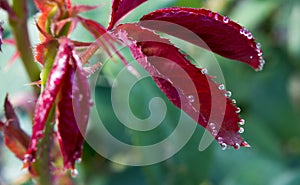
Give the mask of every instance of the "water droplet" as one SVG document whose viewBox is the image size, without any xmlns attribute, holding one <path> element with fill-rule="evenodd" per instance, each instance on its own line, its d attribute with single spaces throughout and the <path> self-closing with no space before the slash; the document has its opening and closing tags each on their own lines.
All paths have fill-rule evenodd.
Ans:
<svg viewBox="0 0 300 185">
<path fill-rule="evenodd" d="M 252 60 L 253 58 L 253 56 L 248 57 Z"/>
<path fill-rule="evenodd" d="M 214 17 L 216 19 L 214 20 L 219 20 L 219 15 L 216 13 Z"/>
<path fill-rule="evenodd" d="M 219 137 L 217 138 L 218 142 L 222 143 L 223 142 L 223 138 L 221 137 Z"/>
<path fill-rule="evenodd" d="M 78 170 L 76 169 L 72 169 L 71 172 L 71 176 L 74 178 L 78 177 Z"/>
<path fill-rule="evenodd" d="M 34 160 L 32 155 L 30 154 L 26 154 L 25 153 L 23 162 L 25 163 L 30 162 L 35 162 L 32 160 Z"/>
<path fill-rule="evenodd" d="M 230 22 L 229 21 L 229 18 L 226 16 L 223 17 L 223 22 L 226 23 Z"/>
<path fill-rule="evenodd" d="M 241 134 L 244 133 L 244 128 L 242 127 L 240 127 L 238 132 Z"/>
<path fill-rule="evenodd" d="M 257 56 L 261 57 L 263 54 L 260 50 L 258 51 L 256 52 L 258 52 Z"/>
<path fill-rule="evenodd" d="M 245 35 L 245 34 L 247 31 L 247 29 L 243 28 L 240 29 L 240 34 Z"/>
<path fill-rule="evenodd" d="M 232 103 L 235 104 L 237 103 L 235 99 L 232 99 Z"/>
<path fill-rule="evenodd" d="M 189 95 L 188 98 L 190 102 L 194 102 L 195 100 L 193 95 Z"/>
<path fill-rule="evenodd" d="M 205 68 L 201 69 L 201 71 L 202 74 L 207 74 L 208 72 L 209 71 Z"/>
<path fill-rule="evenodd" d="M 221 143 L 220 146 L 221 144 L 221 149 L 224 150 L 226 150 L 228 146 L 227 145 L 226 143 Z"/>
<path fill-rule="evenodd" d="M 259 59 L 260 64 L 263 65 L 265 64 L 265 60 L 261 57 Z"/>
<path fill-rule="evenodd" d="M 79 157 L 76 161 L 76 163 L 81 163 L 82 159 L 80 158 Z"/>
<path fill-rule="evenodd" d="M 215 128 L 216 130 L 216 126 L 215 123 L 209 123 L 210 128 L 214 130 Z"/>
<path fill-rule="evenodd" d="M 218 135 L 218 131 L 217 130 L 213 130 L 212 133 L 213 136 L 217 136 Z"/>
<path fill-rule="evenodd" d="M 93 99 L 92 101 L 90 98 L 89 103 L 89 105 L 92 106 L 94 105 Z"/>
<path fill-rule="evenodd" d="M 227 91 L 225 94 L 226 97 L 230 98 L 232 94 L 232 92 L 231 91 Z"/>
<path fill-rule="evenodd" d="M 246 35 L 249 40 L 253 38 L 253 37 L 252 33 L 248 32 Z"/>
<path fill-rule="evenodd" d="M 218 90 L 224 90 L 225 89 L 225 85 L 224 84 L 220 84 L 218 88 L 220 89 Z"/>
<path fill-rule="evenodd" d="M 244 125 L 245 124 L 245 120 L 243 119 L 242 118 L 239 122 L 239 125 Z"/>
<path fill-rule="evenodd" d="M 81 95 L 80 93 L 78 98 L 80 98 L 77 100 L 82 101 L 83 97 L 82 93 Z"/>
<path fill-rule="evenodd" d="M 237 143 L 233 146 L 235 150 L 236 150 L 240 149 L 240 145 Z"/>
<path fill-rule="evenodd" d="M 235 112 L 238 113 L 242 112 L 241 111 L 241 108 L 237 107 Z"/>
<path fill-rule="evenodd" d="M 262 44 L 258 43 L 256 44 L 256 48 L 260 50 L 261 49 L 261 45 Z"/>
</svg>

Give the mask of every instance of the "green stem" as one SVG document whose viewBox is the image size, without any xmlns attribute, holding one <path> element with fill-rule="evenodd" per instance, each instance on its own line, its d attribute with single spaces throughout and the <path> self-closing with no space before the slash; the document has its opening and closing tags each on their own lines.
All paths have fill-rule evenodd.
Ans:
<svg viewBox="0 0 300 185">
<path fill-rule="evenodd" d="M 16 41 L 16 46 L 26 71 L 31 81 L 34 82 L 39 80 L 40 70 L 40 69 L 37 63 L 35 62 L 33 52 L 31 48 L 32 48 L 29 37 L 27 25 L 27 11 L 26 0 L 13 0 L 12 3 L 12 9 L 17 17 L 15 18 L 10 17 L 9 19 L 10 25 Z M 39 89 L 36 87 L 34 87 L 34 90 L 37 95 L 39 94 Z"/>
<path fill-rule="evenodd" d="M 54 138 L 53 137 L 53 129 L 54 125 L 52 122 L 54 115 L 55 110 L 54 106 L 53 106 L 48 117 L 46 124 L 46 126 L 43 139 L 40 142 L 38 147 L 38 151 L 37 155 L 38 157 L 35 164 L 34 163 L 34 167 L 37 171 L 39 184 L 44 185 L 52 185 L 53 183 L 53 176 L 51 170 L 51 150 L 53 143 Z"/>
</svg>

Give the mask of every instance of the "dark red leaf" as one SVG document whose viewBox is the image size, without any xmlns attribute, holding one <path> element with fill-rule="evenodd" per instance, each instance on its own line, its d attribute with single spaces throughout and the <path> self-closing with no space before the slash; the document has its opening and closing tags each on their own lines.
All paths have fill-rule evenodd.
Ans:
<svg viewBox="0 0 300 185">
<path fill-rule="evenodd" d="M 125 65 L 128 65 L 128 61 L 123 57 L 115 47 L 113 44 L 114 43 L 117 41 L 113 39 L 104 27 L 100 24 L 92 20 L 83 18 L 78 16 L 78 18 L 83 26 L 93 35 L 96 40 L 95 43 L 96 44 L 102 48 L 111 58 L 112 56 L 110 49 L 112 49 L 117 55 Z"/>
<path fill-rule="evenodd" d="M 165 8 L 151 13 L 144 16 L 141 23 L 143 26 L 154 30 L 161 31 L 188 41 L 205 48 L 227 58 L 241 61 L 248 64 L 257 70 L 261 70 L 265 62 L 262 56 L 262 52 L 260 44 L 255 42 L 253 35 L 247 30 L 227 17 L 211 11 L 203 9 L 185 8 Z M 196 34 L 198 36 L 207 44 L 208 48 L 202 43 L 197 42 L 192 36 L 192 34 L 187 34 L 181 31 L 176 31 L 179 29 L 172 29 L 170 25 L 159 21 L 164 21 L 185 27 Z M 144 20 L 154 20 L 148 22 Z"/>
<path fill-rule="evenodd" d="M 6 119 L 11 121 L 10 125 L 12 126 L 17 127 L 21 126 L 19 124 L 19 121 L 16 114 L 15 113 L 13 107 L 8 98 L 8 95 L 6 95 L 4 106 L 5 114 Z"/>
<path fill-rule="evenodd" d="M 94 37 L 96 39 L 105 34 L 106 34 L 107 31 L 106 30 L 102 25 L 95 21 L 78 16 L 78 18 L 81 23 Z"/>
<path fill-rule="evenodd" d="M 124 16 L 132 10 L 137 7 L 141 4 L 147 1 L 148 0 L 114 0 L 112 6 L 111 20 L 109 24 L 108 30 L 111 30 L 117 22 L 118 21 Z"/>
<path fill-rule="evenodd" d="M 134 24 L 126 24 L 117 27 L 115 33 L 118 38 L 128 45 L 134 57 L 149 73 L 155 81 L 157 85 L 172 103 L 190 115 L 193 119 L 212 133 L 219 143 L 225 146 L 230 145 L 236 148 L 240 146 L 246 146 L 247 143 L 243 141 L 239 133 L 240 128 L 238 123 L 242 121 L 237 114 L 238 110 L 230 99 L 224 95 L 228 92 L 221 88 L 207 75 L 205 70 L 197 68 L 188 61 L 183 54 L 166 39 L 161 38 L 153 32 Z"/>
<path fill-rule="evenodd" d="M 3 34 L 4 30 L 2 26 L 3 22 L 0 21 L 0 50 L 2 53 L 2 48 L 1 47 L 3 43 Z"/>
<path fill-rule="evenodd" d="M 83 144 L 84 139 L 82 134 L 84 134 L 86 129 L 89 115 L 90 103 L 90 93 L 89 88 L 88 81 L 85 75 L 78 56 L 77 56 L 73 50 L 73 55 L 71 59 L 73 62 L 69 66 L 60 92 L 60 96 L 58 104 L 58 127 L 59 141 L 61 149 L 63 155 L 64 165 L 65 169 L 74 169 L 75 161 L 81 157 L 81 152 Z"/>
<path fill-rule="evenodd" d="M 2 123 L 0 120 L 0 128 L 4 133 L 4 141 L 6 146 L 22 161 L 29 145 L 29 136 L 21 129 L 18 118 L 14 111 L 13 107 L 8 99 L 8 96 L 6 96 L 4 107 L 6 119 L 7 119 L 6 123 Z"/>
<path fill-rule="evenodd" d="M 53 105 L 62 84 L 68 68 L 68 64 L 71 56 L 71 51 L 67 41 L 61 43 L 55 60 L 52 68 L 50 72 L 46 86 L 44 90 L 38 99 L 37 104 L 35 112 L 32 135 L 30 145 L 26 155 L 25 162 L 30 162 L 34 161 L 37 148 L 38 141 L 42 138 L 46 122 L 48 118 L 49 113 Z"/>
</svg>

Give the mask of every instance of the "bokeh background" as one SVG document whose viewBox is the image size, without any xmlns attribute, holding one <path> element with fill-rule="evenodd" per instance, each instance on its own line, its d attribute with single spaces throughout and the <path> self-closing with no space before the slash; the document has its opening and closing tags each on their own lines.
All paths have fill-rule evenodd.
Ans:
<svg viewBox="0 0 300 185">
<path fill-rule="evenodd" d="M 252 148 L 242 148 L 238 150 L 229 149 L 222 151 L 218 143 L 214 141 L 205 151 L 200 152 L 198 148 L 204 129 L 198 126 L 188 143 L 175 155 L 169 159 L 160 163 L 141 167 L 133 167 L 121 165 L 107 160 L 93 150 L 89 145 L 85 143 L 82 163 L 77 165 L 79 176 L 73 180 L 75 184 L 94 185 L 134 185 L 154 185 L 158 184 L 171 185 L 274 185 L 300 185 L 300 23 L 300 0 L 168 0 L 164 1 L 150 0 L 126 17 L 123 22 L 136 21 L 144 14 L 159 8 L 174 6 L 199 7 L 207 8 L 227 16 L 249 29 L 262 45 L 266 62 L 264 70 L 260 72 L 256 72 L 244 64 L 215 56 L 221 67 L 226 83 L 226 87 L 233 92 L 233 98 L 237 99 L 237 105 L 242 108 L 241 116 L 246 120 L 244 138 L 251 144 Z M 150 114 L 148 107 L 149 101 L 154 97 L 161 97 L 165 99 L 168 109 L 167 114 L 161 125 L 152 131 L 142 133 L 128 129 L 117 118 L 112 108 L 111 101 L 111 82 L 122 68 L 122 64 L 118 62 L 111 62 L 106 65 L 100 73 L 95 91 L 95 105 L 108 130 L 117 138 L 130 144 L 145 145 L 157 142 L 167 137 L 172 131 L 176 125 L 180 112 L 177 108 L 173 107 L 159 91 L 150 79 L 146 79 L 136 84 L 129 97 L 131 110 L 135 116 L 141 119 L 147 118 Z M 31 87 L 25 84 L 29 82 L 22 65 L 18 60 L 7 68 L 7 63 L 15 51 L 14 46 L 4 45 L 3 51 L 0 55 L 0 104 L 2 104 L 7 91 L 13 102 L 18 102 L 18 97 L 28 96 L 27 102 L 31 100 L 30 95 Z M 22 164 L 4 146 L 0 135 L 0 184 L 34 184 L 30 180 L 26 182 L 26 170 L 21 170 Z M 102 5 L 99 9 L 84 14 L 84 16 L 100 21 L 105 27 L 108 23 L 111 4 L 110 0 L 72 0 L 77 4 Z M 31 16 L 28 25 L 33 46 L 39 42 L 38 33 L 33 22 L 37 12 L 31 0 L 27 0 Z M 31 119 L 27 116 L 22 108 L 17 108 L 23 127 L 30 134 Z M 92 37 L 79 27 L 72 37 L 85 41 L 92 41 Z M 190 51 L 198 55 L 195 61 L 208 57 L 191 46 Z M 4 25 L 6 39 L 11 37 L 7 21 Z M 0 19 L 7 20 L 7 15 L 0 9 Z M 128 154 L 122 152 L 119 157 L 126 159 Z M 125 77 L 120 83 L 126 83 Z M 122 97 L 121 89 L 118 96 Z M 4 109 L 0 107 L 1 115 Z M 100 55 L 94 60 L 101 59 Z M 188 122 L 195 124 L 187 118 Z"/>
</svg>

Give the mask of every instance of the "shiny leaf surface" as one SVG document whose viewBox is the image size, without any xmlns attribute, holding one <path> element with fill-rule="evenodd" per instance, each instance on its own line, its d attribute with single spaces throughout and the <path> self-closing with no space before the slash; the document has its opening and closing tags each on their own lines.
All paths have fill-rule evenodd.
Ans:
<svg viewBox="0 0 300 185">
<path fill-rule="evenodd" d="M 58 104 L 58 127 L 59 141 L 64 161 L 64 167 L 67 169 L 74 169 L 75 161 L 81 157 L 81 153 L 84 139 L 83 135 L 86 129 L 88 121 L 90 105 L 90 94 L 88 81 L 86 77 L 80 62 L 79 58 L 73 50 L 72 53 L 71 64 L 69 64 L 64 81 L 60 94 Z"/>
<path fill-rule="evenodd" d="M 148 0 L 114 0 L 113 3 L 112 8 L 111 19 L 109 25 L 108 30 L 112 29 L 117 22 L 124 16 L 132 10 L 137 7 L 141 4 L 147 1 Z"/>
<path fill-rule="evenodd" d="M 197 122 L 208 130 L 222 146 L 229 145 L 239 148 L 239 146 L 248 146 L 241 137 L 238 132 L 240 129 L 238 123 L 242 121 L 239 117 L 238 110 L 230 99 L 224 95 L 228 92 L 218 86 L 211 77 L 207 75 L 205 69 L 200 69 L 191 64 L 181 52 L 166 39 L 162 39 L 152 31 L 141 27 L 135 24 L 126 24 L 117 27 L 115 36 L 121 40 L 129 46 L 134 57 L 148 72 L 153 78 L 157 85 L 173 104 L 184 111 Z"/>
<path fill-rule="evenodd" d="M 30 145 L 27 154 L 25 162 L 30 162 L 34 161 L 37 148 L 38 141 L 43 137 L 44 128 L 48 118 L 49 113 L 53 106 L 62 84 L 67 70 L 71 54 L 70 49 L 67 42 L 62 42 L 60 46 L 55 60 L 47 81 L 46 86 L 44 90 L 38 99 L 37 104 L 35 112 L 32 135 Z"/>
<path fill-rule="evenodd" d="M 244 62 L 251 66 L 257 70 L 262 70 L 263 66 L 265 62 L 262 56 L 261 44 L 255 42 L 254 35 L 245 28 L 241 26 L 227 17 L 206 9 L 184 8 L 167 8 L 155 11 L 144 16 L 141 20 L 153 20 L 149 22 L 140 22 L 143 26 L 151 29 L 167 33 L 185 40 L 210 50 L 224 57 Z M 166 27 L 164 22 L 158 22 L 160 21 L 164 21 L 176 24 L 188 29 L 194 33 L 204 41 L 205 45 L 201 42 L 197 42 L 191 35 L 181 32 L 176 32 L 176 30 L 169 27 Z"/>
</svg>

